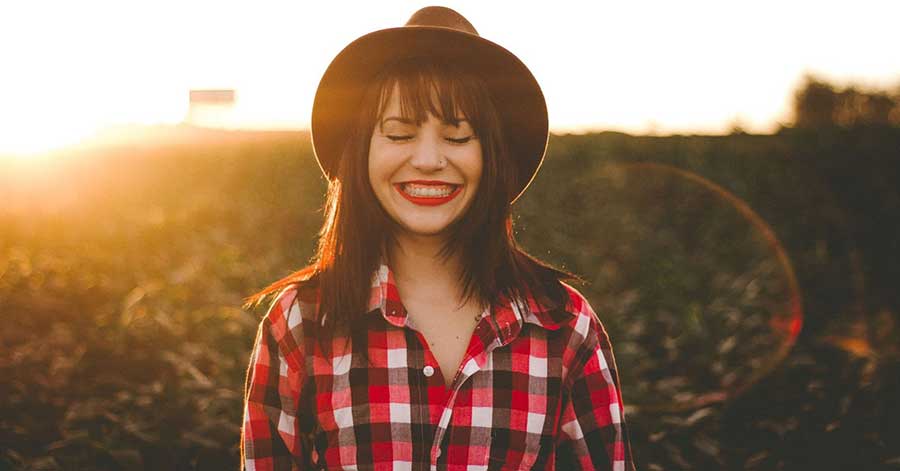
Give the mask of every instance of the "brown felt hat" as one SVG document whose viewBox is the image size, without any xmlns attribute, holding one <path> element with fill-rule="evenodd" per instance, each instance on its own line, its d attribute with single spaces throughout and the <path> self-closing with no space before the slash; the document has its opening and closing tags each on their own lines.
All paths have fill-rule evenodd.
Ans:
<svg viewBox="0 0 900 471">
<path fill-rule="evenodd" d="M 544 157 L 549 133 L 546 103 L 540 87 L 531 72 L 516 56 L 501 46 L 479 36 L 469 21 L 452 9 L 432 6 L 423 8 L 414 13 L 404 26 L 379 30 L 365 35 L 348 44 L 331 62 L 320 81 L 314 100 L 311 122 L 311 137 L 316 158 L 324 174 L 330 179 L 336 172 L 345 143 L 350 135 L 366 87 L 384 67 L 397 61 L 415 57 L 441 57 L 478 75 L 487 85 L 497 108 L 512 157 L 518 163 L 515 201 L 532 181 Z"/>
</svg>

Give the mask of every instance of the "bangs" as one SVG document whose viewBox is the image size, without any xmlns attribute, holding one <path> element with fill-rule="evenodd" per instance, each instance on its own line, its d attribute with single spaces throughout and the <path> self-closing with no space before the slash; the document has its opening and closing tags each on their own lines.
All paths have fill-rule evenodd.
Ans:
<svg viewBox="0 0 900 471">
<path fill-rule="evenodd" d="M 447 124 L 458 125 L 461 120 L 467 120 L 478 135 L 482 119 L 477 104 L 485 91 L 484 86 L 475 79 L 450 66 L 426 61 L 407 60 L 388 68 L 386 75 L 382 77 L 377 110 L 377 118 L 382 116 L 395 89 L 398 91 L 401 117 L 420 125 L 426 121 L 429 114 Z"/>
</svg>

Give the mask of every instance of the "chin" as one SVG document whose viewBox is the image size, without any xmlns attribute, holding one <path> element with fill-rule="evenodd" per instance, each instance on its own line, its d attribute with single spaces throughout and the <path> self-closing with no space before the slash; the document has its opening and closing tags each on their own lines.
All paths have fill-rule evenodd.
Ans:
<svg viewBox="0 0 900 471">
<path fill-rule="evenodd" d="M 449 234 L 450 224 L 437 224 L 433 225 L 417 224 L 404 224 L 399 227 L 399 230 L 403 233 L 414 236 L 425 237 L 432 237 L 445 236 Z"/>
<path fill-rule="evenodd" d="M 404 228 L 403 232 L 410 235 L 421 237 L 444 237 L 449 233 L 444 229 L 438 229 L 416 228 Z"/>
</svg>

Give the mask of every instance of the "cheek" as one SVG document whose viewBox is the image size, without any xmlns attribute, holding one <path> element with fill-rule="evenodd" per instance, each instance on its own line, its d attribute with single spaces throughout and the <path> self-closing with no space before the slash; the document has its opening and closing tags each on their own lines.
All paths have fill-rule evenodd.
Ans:
<svg viewBox="0 0 900 471">
<path fill-rule="evenodd" d="M 372 145 L 370 149 L 367 166 L 370 183 L 377 189 L 378 183 L 386 178 L 387 160 L 382 152 L 379 150 L 377 145 Z"/>
<path fill-rule="evenodd" d="M 383 209 L 388 210 L 394 189 L 390 183 L 395 169 L 390 155 L 378 150 L 377 146 L 373 146 L 368 158 L 368 183 L 375 198 Z"/>
<path fill-rule="evenodd" d="M 373 162 L 370 154 L 367 167 L 368 169 L 368 180 L 370 185 L 375 189 L 375 182 L 377 181 L 377 177 L 376 168 L 373 164 Z"/>
<path fill-rule="evenodd" d="M 374 164 L 376 159 L 377 153 L 377 147 L 374 142 L 374 138 L 370 143 L 367 155 L 366 157 L 367 161 L 367 167 L 370 183 L 373 179 L 375 167 Z"/>
<path fill-rule="evenodd" d="M 472 159 L 472 163 L 470 171 L 470 177 L 476 185 L 480 182 L 483 172 L 484 161 L 480 146 L 479 146 Z"/>
<path fill-rule="evenodd" d="M 370 146 L 368 157 L 368 166 L 370 177 L 374 180 L 380 178 L 388 178 L 401 164 L 401 152 L 391 146 L 373 142 Z"/>
</svg>

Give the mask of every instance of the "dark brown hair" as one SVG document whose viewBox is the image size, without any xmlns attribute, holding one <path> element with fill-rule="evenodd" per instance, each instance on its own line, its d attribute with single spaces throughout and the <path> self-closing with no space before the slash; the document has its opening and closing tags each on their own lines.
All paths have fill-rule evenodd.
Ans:
<svg viewBox="0 0 900 471">
<path fill-rule="evenodd" d="M 516 243 L 513 235 L 509 202 L 514 196 L 517 175 L 515 157 L 508 152 L 501 118 L 497 113 L 487 86 L 476 75 L 450 64 L 424 59 L 407 59 L 385 68 L 366 90 L 356 125 L 346 145 L 334 176 L 329 183 L 325 208 L 325 220 L 319 235 L 318 249 L 310 265 L 274 283 L 246 299 L 245 308 L 257 304 L 265 297 L 294 284 L 316 281 L 320 292 L 319 319 L 327 330 L 343 330 L 366 311 L 371 287 L 371 277 L 382 259 L 386 259 L 395 224 L 379 204 L 368 179 L 368 149 L 374 127 L 386 107 L 396 84 L 399 88 L 401 115 L 420 124 L 427 120 L 427 113 L 445 122 L 454 122 L 460 114 L 468 120 L 481 144 L 483 165 L 479 189 L 466 213 L 450 229 L 450 236 L 441 253 L 442 258 L 459 254 L 464 266 L 460 281 L 465 298 L 474 297 L 483 304 L 497 304 L 503 299 L 525 299 L 529 294 L 542 302 L 561 307 L 569 300 L 560 280 L 573 279 L 572 275 L 547 265 L 524 252 Z"/>
</svg>

